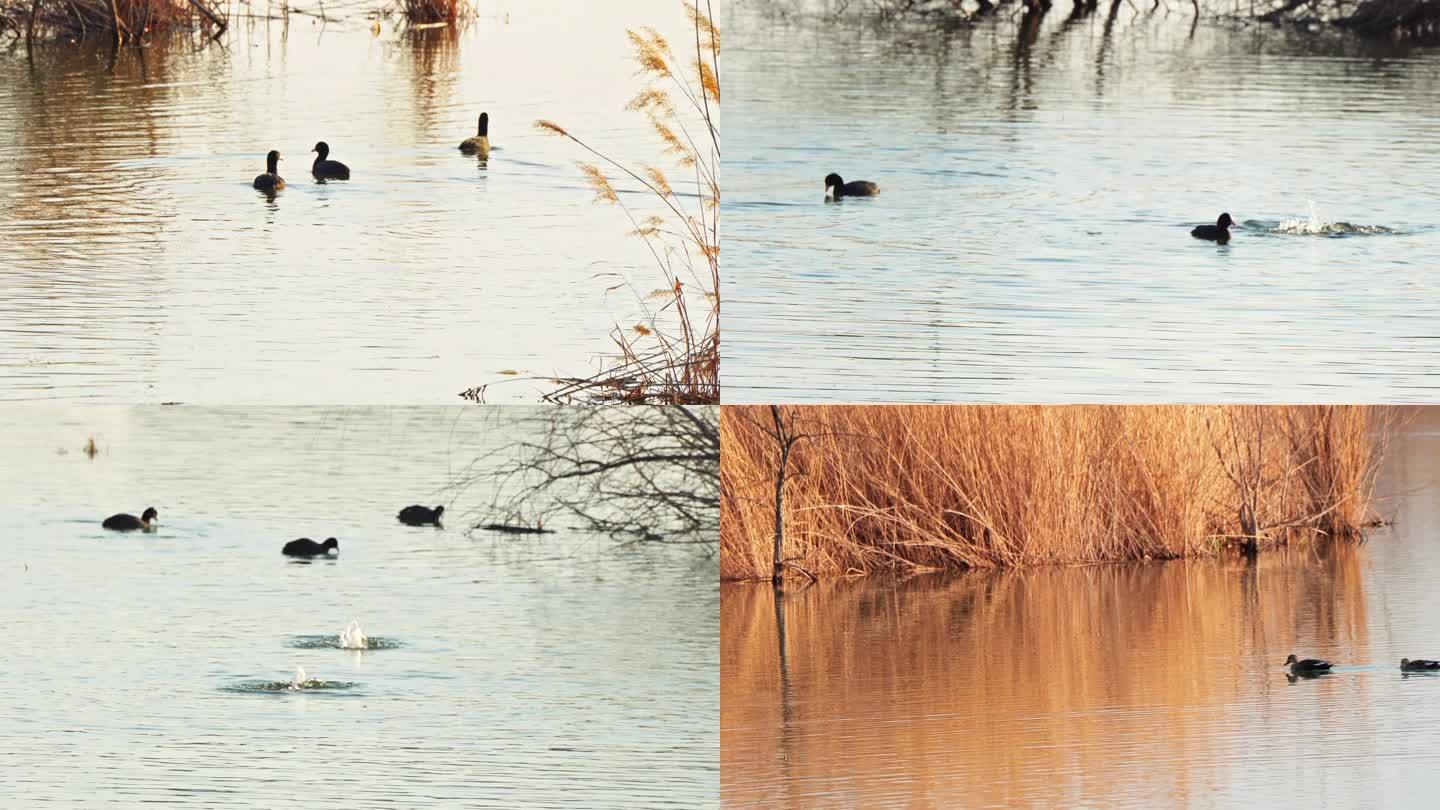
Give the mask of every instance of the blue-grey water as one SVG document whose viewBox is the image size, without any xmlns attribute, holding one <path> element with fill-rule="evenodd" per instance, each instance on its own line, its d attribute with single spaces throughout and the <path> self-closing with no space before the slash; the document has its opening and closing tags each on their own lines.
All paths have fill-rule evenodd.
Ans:
<svg viewBox="0 0 1440 810">
<path fill-rule="evenodd" d="M 1011 14 L 949 30 L 930 24 L 858 22 L 873 4 L 736 0 L 724 13 L 726 77 L 735 89 L 727 106 L 724 288 L 727 300 L 724 384 L 726 401 L 1367 401 L 1434 401 L 1440 381 L 1433 359 L 1439 341 L 1440 163 L 1427 157 L 1440 132 L 1440 50 L 1208 20 L 1192 27 L 1189 10 L 1145 14 L 1122 2 L 1081 18 L 1059 3 L 1031 36 Z M 828 172 L 881 185 L 880 197 L 825 204 L 823 179 Z M 1225 212 L 1243 224 L 1226 247 L 1192 239 L 1188 230 Z"/>
<path fill-rule="evenodd" d="M 537 438 L 555 412 L 508 405 L 482 409 L 232 409 L 55 406 L 0 407 L 0 538 L 0 617 L 5 653 L 0 658 L 0 757 L 4 806 L 136 806 L 144 804 L 239 807 L 561 807 L 714 806 L 718 801 L 718 599 L 715 561 L 690 547 L 616 547 L 557 512 L 549 515 L 553 536 L 517 538 L 464 531 L 490 501 L 500 457 L 485 457 L 511 440 Z M 305 564 L 281 556 L 282 543 L 301 536 L 340 538 L 339 557 Z M 159 509 L 156 533 L 116 534 L 99 528 L 106 514 Z M 444 529 L 405 527 L 394 518 L 400 506 L 449 504 Z M 353 652 L 314 644 L 335 637 L 353 619 L 387 648 Z M 312 679 L 343 688 L 267 691 L 256 686 L 290 681 L 297 665 Z M 476 482 L 462 491 L 448 487 L 467 468 Z M 92 458 L 81 450 L 93 435 L 99 452 Z"/>
<path fill-rule="evenodd" d="M 1240 559 L 1070 566 L 902 578 L 857 577 L 792 589 L 778 603 L 768 583 L 721 586 L 722 798 L 725 806 L 780 808 L 1115 807 L 1119 808 L 1430 807 L 1440 780 L 1440 675 L 1401 673 L 1401 658 L 1440 659 L 1440 544 L 1440 409 L 1429 408 L 1402 426 L 1380 471 L 1375 513 L 1391 525 L 1373 530 L 1359 548 L 1306 546 Z M 1335 671 L 1318 679 L 1288 678 L 1283 663 L 1290 654 L 1331 659 Z"/>
<path fill-rule="evenodd" d="M 666 285 L 623 211 L 597 204 L 575 161 L 592 158 L 572 142 L 534 130 L 535 119 L 550 119 L 623 161 L 668 165 L 646 120 L 623 107 L 642 86 L 625 29 L 649 25 L 671 35 L 688 30 L 682 7 L 671 0 L 631 1 L 623 10 L 573 0 L 481 5 L 464 27 L 404 31 L 389 17 L 374 32 L 364 3 L 329 3 L 327 25 L 296 13 L 284 20 L 239 20 L 217 43 L 182 35 L 111 56 L 105 43 L 44 45 L 28 63 L 23 46 L 0 56 L 0 400 L 87 399 L 109 402 L 275 403 L 448 403 L 461 391 L 489 382 L 488 401 L 533 400 L 554 385 L 527 378 L 593 373 L 612 347 L 609 331 L 642 318 L 635 295 L 606 291 L 624 277 L 643 291 Z M 310 177 L 311 147 L 322 139 L 352 170 L 351 181 L 318 184 Z M 250 187 L 271 149 L 280 150 L 287 188 L 272 201 Z M 494 151 L 485 163 L 457 151 L 488 110 Z M 251 12 L 278 13 L 284 4 L 250 5 Z M 645 200 L 626 195 L 643 215 Z"/>
</svg>

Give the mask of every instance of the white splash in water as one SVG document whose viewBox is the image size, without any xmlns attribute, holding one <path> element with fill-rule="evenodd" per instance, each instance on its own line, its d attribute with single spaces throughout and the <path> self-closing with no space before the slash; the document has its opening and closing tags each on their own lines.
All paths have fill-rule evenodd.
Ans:
<svg viewBox="0 0 1440 810">
<path fill-rule="evenodd" d="M 297 665 L 295 673 L 289 688 L 296 690 L 301 689 L 308 679 L 305 672 L 301 666 Z"/>
<path fill-rule="evenodd" d="M 1273 229 L 1273 233 L 1296 235 L 1316 235 L 1325 236 L 1355 234 L 1383 234 L 1396 233 L 1392 229 L 1382 226 L 1359 225 L 1341 221 L 1331 222 L 1324 221 L 1318 216 L 1315 201 L 1308 201 L 1310 210 L 1309 219 L 1293 218 L 1285 218 Z"/>
<path fill-rule="evenodd" d="M 1317 213 L 1315 201 L 1308 201 L 1310 213 L 1308 219 L 1292 218 L 1285 218 L 1276 229 L 1279 233 L 1310 235 L 1323 234 L 1329 232 L 1329 226 L 1325 223 L 1321 222 Z"/>
<path fill-rule="evenodd" d="M 344 628 L 339 637 L 340 647 L 346 649 L 366 649 L 368 646 L 368 642 L 357 620 L 353 620 Z"/>
</svg>

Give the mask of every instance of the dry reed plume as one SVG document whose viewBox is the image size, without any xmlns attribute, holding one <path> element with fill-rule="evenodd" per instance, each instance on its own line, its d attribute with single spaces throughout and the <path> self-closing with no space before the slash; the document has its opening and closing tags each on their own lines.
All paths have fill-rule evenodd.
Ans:
<svg viewBox="0 0 1440 810">
<path fill-rule="evenodd" d="M 651 27 L 628 31 L 639 72 L 648 82 L 626 108 L 645 116 L 659 143 L 662 155 L 694 185 L 694 193 L 676 190 L 665 170 L 655 165 L 635 167 L 619 162 L 553 121 L 536 121 L 539 130 L 569 139 L 591 154 L 596 162 L 578 164 L 600 202 L 619 206 L 629 220 L 634 234 L 646 241 L 665 286 L 646 293 L 634 279 L 622 279 L 614 286 L 631 289 L 644 313 L 644 321 L 629 327 L 617 325 L 610 333 L 618 354 L 610 368 L 590 377 L 559 380 L 562 387 L 546 396 L 553 401 L 587 400 L 655 404 L 706 404 L 719 402 L 719 264 L 720 150 L 717 124 L 720 99 L 719 61 L 720 41 L 707 1 L 703 10 L 690 2 L 682 3 L 691 24 L 694 39 L 674 46 Z M 624 177 L 641 187 L 654 205 L 654 213 L 640 212 L 614 187 L 611 177 Z"/>
<path fill-rule="evenodd" d="M 817 406 L 809 407 L 726 407 L 723 416 L 721 577 L 728 579 L 771 578 L 778 569 L 830 575 L 898 569 L 983 568 L 1218 555 L 1227 551 L 1251 552 L 1301 541 L 1358 540 L 1371 521 L 1370 498 L 1385 436 L 1386 411 L 1358 406 Z M 784 446 L 790 447 L 782 486 L 776 486 Z M 777 529 L 783 529 L 783 550 L 775 545 Z M 776 516 L 777 493 L 783 497 L 781 515 Z"/>
</svg>

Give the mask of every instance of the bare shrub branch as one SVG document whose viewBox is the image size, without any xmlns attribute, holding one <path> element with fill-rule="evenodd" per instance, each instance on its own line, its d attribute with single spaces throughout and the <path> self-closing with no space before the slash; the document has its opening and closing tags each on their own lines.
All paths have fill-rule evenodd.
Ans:
<svg viewBox="0 0 1440 810">
<path fill-rule="evenodd" d="M 577 519 L 586 530 L 603 534 L 623 543 L 646 542 L 716 546 L 719 530 L 719 474 L 720 443 L 718 407 L 679 407 L 620 409 L 592 407 L 568 407 L 545 411 L 546 426 L 540 439 L 514 442 L 497 451 L 504 460 L 494 485 L 495 496 L 488 507 L 466 516 L 472 525 L 491 523 L 536 527 L 552 523 L 555 512 Z M 470 487 L 476 473 L 462 472 L 453 487 Z"/>
</svg>

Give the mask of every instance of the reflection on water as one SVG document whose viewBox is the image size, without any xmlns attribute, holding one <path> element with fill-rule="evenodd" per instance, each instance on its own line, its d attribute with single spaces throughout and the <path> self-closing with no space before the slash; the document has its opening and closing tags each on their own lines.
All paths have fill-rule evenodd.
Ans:
<svg viewBox="0 0 1440 810">
<path fill-rule="evenodd" d="M 718 791 L 718 604 L 716 563 L 686 548 L 624 548 L 555 520 L 555 535 L 521 538 L 464 531 L 464 514 L 491 501 L 493 450 L 511 440 L 534 439 L 571 408 L 233 409 L 17 405 L 0 409 L 0 532 L 6 551 L 0 570 L 0 619 L 6 653 L 0 660 L 0 750 L 6 803 L 27 806 L 104 801 L 268 808 L 287 806 L 297 795 L 342 797 L 333 807 L 714 805 Z M 342 538 L 345 552 L 327 565 L 289 565 L 279 551 L 285 541 L 317 529 Z M 98 521 L 121 504 L 155 502 L 165 520 L 154 534 L 105 532 Z M 396 508 L 419 499 L 447 501 L 457 518 L 444 529 L 415 530 L 395 521 Z M 368 650 L 341 650 L 338 632 L 357 616 L 363 622 Z M 470 464 L 476 483 L 458 494 L 445 486 Z M 92 431 L 100 451 L 92 459 L 78 450 Z"/>
<path fill-rule="evenodd" d="M 1440 552 L 1428 540 L 1440 515 L 1432 493 L 1440 474 L 1440 412 L 1415 423 L 1385 474 L 1382 513 L 1398 522 L 1361 549 L 1277 553 L 1241 560 L 1038 569 L 987 574 L 828 582 L 775 599 L 769 586 L 722 586 L 722 796 L 727 806 L 957 806 L 1159 806 L 1388 805 L 1433 792 L 1439 757 L 1428 738 L 1407 733 L 1440 722 L 1440 680 L 1401 674 L 1399 659 L 1440 655 L 1433 580 L 1440 575 Z M 1334 660 L 1337 671 L 1321 678 L 1289 680 L 1281 664 L 1290 653 Z"/>
<path fill-rule="evenodd" d="M 224 41 L 203 47 L 186 37 L 112 55 L 105 45 L 38 48 L 33 68 L 20 53 L 0 56 L 0 307 L 0 397 L 209 402 L 448 402 L 465 388 L 503 378 L 499 373 L 585 372 L 613 324 L 636 314 L 625 296 L 607 296 L 597 273 L 620 272 L 643 282 L 654 262 L 621 213 L 592 203 L 571 143 L 534 131 L 533 119 L 553 118 L 628 161 L 656 161 L 653 132 L 622 108 L 638 88 L 624 33 L 626 26 L 686 24 L 674 1 L 628 3 L 624 12 L 573 0 L 548 0 L 506 10 L 490 8 L 462 32 L 444 29 L 374 36 L 359 15 L 322 27 L 306 20 L 238 25 Z M 311 147 L 321 139 L 354 171 L 351 181 L 318 184 L 310 178 Z M 458 152 L 482 110 L 490 112 L 495 153 L 485 162 Z M 271 201 L 250 186 L 274 148 L 288 186 Z M 535 383 L 490 387 L 489 399 L 535 398 Z"/>
<path fill-rule="evenodd" d="M 1414 157 L 1440 136 L 1440 52 L 1259 27 L 1191 26 L 1189 15 L 1139 14 L 1129 4 L 1103 4 L 1115 14 L 1069 15 L 1062 3 L 1036 28 L 1002 18 L 944 31 L 933 26 L 869 25 L 802 13 L 814 0 L 738 0 L 728 6 L 726 68 L 738 91 L 727 108 L 726 401 L 1234 401 L 1434 401 L 1440 378 L 1429 360 L 1440 325 L 1434 277 L 1420 269 L 1440 265 L 1440 165 Z M 824 205 L 822 178 L 829 172 L 880 184 L 881 196 Z M 1191 226 L 1214 222 L 1223 210 L 1243 224 L 1227 247 L 1191 239 Z"/>
</svg>

